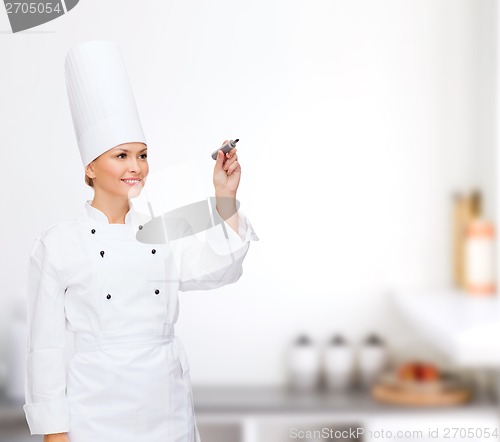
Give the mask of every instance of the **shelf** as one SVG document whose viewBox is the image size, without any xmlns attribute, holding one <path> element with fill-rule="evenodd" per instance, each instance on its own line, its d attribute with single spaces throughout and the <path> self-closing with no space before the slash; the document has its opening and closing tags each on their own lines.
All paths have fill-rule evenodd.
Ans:
<svg viewBox="0 0 500 442">
<path fill-rule="evenodd" d="M 419 331 L 425 337 L 445 354 L 459 367 L 470 368 L 500 368 L 500 303 L 497 296 L 473 296 L 463 292 L 450 290 L 433 292 L 395 293 L 393 298 L 399 310 Z"/>
</svg>

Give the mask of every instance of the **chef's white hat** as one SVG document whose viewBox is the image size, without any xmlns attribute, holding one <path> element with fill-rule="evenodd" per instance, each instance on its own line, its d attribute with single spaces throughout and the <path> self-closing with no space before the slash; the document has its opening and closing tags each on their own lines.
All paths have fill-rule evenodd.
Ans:
<svg viewBox="0 0 500 442">
<path fill-rule="evenodd" d="M 66 56 L 65 65 L 66 84 L 75 132 L 82 161 L 85 167 L 93 160 L 103 153 L 123 143 L 136 142 L 146 142 L 126 68 L 121 53 L 117 44 L 110 41 L 89 41 L 73 47 Z"/>
</svg>

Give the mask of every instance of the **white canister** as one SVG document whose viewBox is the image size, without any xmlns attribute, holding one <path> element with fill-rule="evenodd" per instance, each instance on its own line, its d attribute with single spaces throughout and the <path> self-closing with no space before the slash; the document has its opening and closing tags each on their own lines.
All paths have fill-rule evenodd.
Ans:
<svg viewBox="0 0 500 442">
<path fill-rule="evenodd" d="M 323 364 L 326 386 L 329 391 L 344 391 L 348 389 L 352 386 L 355 357 L 354 350 L 350 344 L 340 335 L 335 335 L 329 342 L 324 349 L 323 358 Z"/>
<path fill-rule="evenodd" d="M 290 349 L 289 356 L 289 366 L 290 384 L 293 389 L 300 391 L 312 391 L 316 389 L 318 385 L 320 370 L 320 362 L 318 346 L 314 343 L 306 335 L 302 335 L 294 342 Z"/>
<path fill-rule="evenodd" d="M 475 295 L 489 295 L 494 294 L 496 289 L 495 284 L 494 245 L 494 227 L 492 223 L 481 219 L 475 219 L 469 225 L 467 231 L 465 249 L 465 260 L 466 288 L 468 293 Z"/>
<path fill-rule="evenodd" d="M 371 387 L 375 381 L 376 381 L 386 368 L 387 364 L 388 356 L 386 347 L 383 341 L 375 334 L 371 334 L 360 347 L 359 354 L 359 365 L 361 382 L 364 387 Z"/>
</svg>

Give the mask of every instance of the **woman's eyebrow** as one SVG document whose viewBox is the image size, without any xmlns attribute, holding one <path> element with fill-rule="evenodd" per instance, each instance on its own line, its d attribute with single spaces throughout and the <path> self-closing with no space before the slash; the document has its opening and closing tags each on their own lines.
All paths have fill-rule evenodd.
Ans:
<svg viewBox="0 0 500 442">
<path fill-rule="evenodd" d="M 120 148 L 116 150 L 120 151 L 129 152 L 129 150 L 128 149 Z M 144 149 L 140 151 L 140 153 L 146 151 L 147 149 L 148 148 L 144 148 Z"/>
</svg>

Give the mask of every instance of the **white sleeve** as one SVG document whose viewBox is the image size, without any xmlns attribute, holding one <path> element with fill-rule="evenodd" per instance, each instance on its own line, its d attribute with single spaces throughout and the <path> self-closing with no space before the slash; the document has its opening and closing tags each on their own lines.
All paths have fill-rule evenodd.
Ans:
<svg viewBox="0 0 500 442">
<path fill-rule="evenodd" d="M 242 263 L 249 249 L 250 242 L 259 240 L 248 219 L 242 211 L 238 210 L 237 214 L 238 220 L 238 233 L 214 211 L 214 217 L 221 222 L 205 232 L 205 241 L 201 241 L 194 235 L 186 236 L 180 240 L 175 240 L 182 242 L 179 275 L 180 280 L 179 291 L 202 290 L 209 290 L 236 282 L 243 273 Z M 188 232 L 191 227 L 187 225 Z"/>
<path fill-rule="evenodd" d="M 50 259 L 45 246 L 38 237 L 31 251 L 27 287 L 27 324 L 28 330 L 25 381 L 25 398 L 26 402 L 23 407 L 31 434 L 45 434 L 69 432 L 69 413 L 66 395 L 66 372 L 64 356 L 64 348 L 66 343 L 64 302 L 65 288 L 62 284 Z"/>
</svg>

